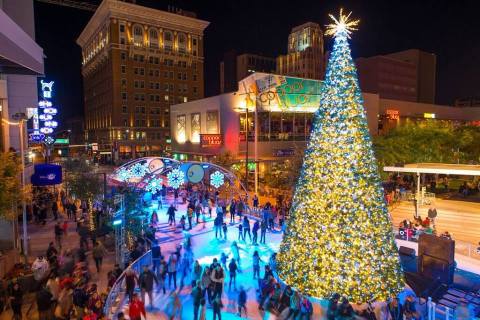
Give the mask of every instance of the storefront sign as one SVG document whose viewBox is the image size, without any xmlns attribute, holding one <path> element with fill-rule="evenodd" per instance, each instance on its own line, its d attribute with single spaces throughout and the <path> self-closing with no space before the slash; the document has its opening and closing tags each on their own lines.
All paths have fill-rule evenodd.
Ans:
<svg viewBox="0 0 480 320">
<path fill-rule="evenodd" d="M 385 113 L 387 118 L 387 119 L 392 120 L 398 120 L 400 116 L 400 114 L 398 110 L 391 109 L 387 109 Z"/>
<path fill-rule="evenodd" d="M 435 113 L 424 113 L 424 118 L 426 118 L 435 119 L 436 117 Z"/>
<path fill-rule="evenodd" d="M 283 157 L 294 156 L 295 154 L 295 150 L 292 148 L 288 148 L 290 149 L 274 149 L 273 152 L 273 156 L 278 157 Z"/>
<path fill-rule="evenodd" d="M 223 143 L 222 135 L 220 134 L 200 134 L 200 141 L 201 147 L 218 147 L 222 145 Z"/>
</svg>

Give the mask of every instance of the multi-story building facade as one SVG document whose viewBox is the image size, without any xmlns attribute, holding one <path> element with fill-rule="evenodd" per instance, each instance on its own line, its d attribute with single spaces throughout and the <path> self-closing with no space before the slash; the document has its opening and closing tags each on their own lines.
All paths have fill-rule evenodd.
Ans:
<svg viewBox="0 0 480 320">
<path fill-rule="evenodd" d="M 288 38 L 288 54 L 277 57 L 276 64 L 276 73 L 278 74 L 311 79 L 323 79 L 324 75 L 324 67 L 325 63 L 324 50 L 323 31 L 317 23 L 309 22 L 293 28 Z"/>
<path fill-rule="evenodd" d="M 435 100 L 436 62 L 436 55 L 415 49 L 411 49 L 394 53 L 364 58 L 360 58 L 356 59 L 360 85 L 364 92 L 377 93 L 383 98 L 390 99 L 394 99 L 432 104 Z"/>
<path fill-rule="evenodd" d="M 220 93 L 231 92 L 238 90 L 238 82 L 242 79 L 255 72 L 264 72 L 269 73 L 274 72 L 276 66 L 276 62 L 274 58 L 256 54 L 246 53 L 239 55 L 237 55 L 235 51 L 230 51 L 224 54 L 224 59 L 220 63 Z"/>
<path fill-rule="evenodd" d="M 170 134 L 170 106 L 204 97 L 203 52 L 203 33 L 209 22 L 197 19 L 193 13 L 177 11 L 173 13 L 144 7 L 130 3 L 113 0 L 104 0 L 77 40 L 82 49 L 82 72 L 84 79 L 85 119 L 86 141 L 98 143 L 98 151 L 106 155 L 112 153 L 113 159 L 138 157 L 149 154 L 160 154 L 169 150 Z"/>
</svg>

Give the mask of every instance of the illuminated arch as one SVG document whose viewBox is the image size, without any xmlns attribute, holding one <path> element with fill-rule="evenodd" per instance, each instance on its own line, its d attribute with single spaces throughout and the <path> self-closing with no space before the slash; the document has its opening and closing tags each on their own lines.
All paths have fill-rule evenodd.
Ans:
<svg viewBox="0 0 480 320">
<path fill-rule="evenodd" d="M 119 167 L 109 176 L 109 183 L 112 185 L 121 185 L 127 183 L 139 189 L 147 191 L 152 188 L 152 181 L 154 181 L 153 186 L 162 184 L 169 188 L 167 176 L 174 169 L 181 170 L 185 176 L 185 181 L 184 185 L 190 183 L 194 185 L 201 185 L 218 192 L 232 196 L 244 195 L 246 192 L 242 183 L 234 173 L 216 164 L 206 162 L 190 161 L 181 162 L 170 158 L 160 157 L 145 157 L 130 161 Z M 219 183 L 218 178 L 223 178 L 223 183 Z"/>
</svg>

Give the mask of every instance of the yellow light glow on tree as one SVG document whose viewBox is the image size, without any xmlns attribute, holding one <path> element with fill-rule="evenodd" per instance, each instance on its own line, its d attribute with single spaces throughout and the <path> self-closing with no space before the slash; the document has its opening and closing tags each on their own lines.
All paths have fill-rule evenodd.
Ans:
<svg viewBox="0 0 480 320">
<path fill-rule="evenodd" d="M 373 299 L 384 300 L 399 293 L 404 288 L 404 283 L 393 232 L 373 151 L 355 65 L 352 59 L 348 41 L 349 34 L 356 29 L 359 20 L 350 20 L 350 14 L 344 15 L 342 9 L 339 16 L 326 32 L 334 36 L 333 50 L 328 64 L 319 108 L 315 115 L 310 138 L 308 143 L 300 176 L 295 190 L 290 216 L 278 256 L 278 273 L 286 283 L 308 295 L 322 298 L 337 293 L 348 297 L 355 302 L 365 302 Z"/>
</svg>

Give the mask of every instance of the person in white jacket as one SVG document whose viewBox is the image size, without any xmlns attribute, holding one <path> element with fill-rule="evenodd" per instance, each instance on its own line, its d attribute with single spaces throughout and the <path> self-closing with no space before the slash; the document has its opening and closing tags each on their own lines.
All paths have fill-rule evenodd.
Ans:
<svg viewBox="0 0 480 320">
<path fill-rule="evenodd" d="M 35 281 L 39 281 L 43 280 L 46 276 L 49 269 L 49 264 L 47 260 L 42 256 L 38 256 L 37 258 L 32 265 L 32 269 L 34 276 Z"/>
</svg>

